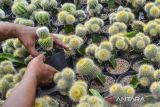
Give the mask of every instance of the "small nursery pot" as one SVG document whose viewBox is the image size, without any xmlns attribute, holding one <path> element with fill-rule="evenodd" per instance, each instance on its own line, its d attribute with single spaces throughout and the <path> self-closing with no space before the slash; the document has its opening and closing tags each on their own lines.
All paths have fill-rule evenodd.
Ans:
<svg viewBox="0 0 160 107">
<path fill-rule="evenodd" d="M 64 50 L 60 49 L 62 50 L 59 50 L 58 52 L 51 56 L 47 57 L 45 62 L 50 65 L 54 67 L 56 69 L 60 71 L 67 66 L 67 62 L 65 56 Z"/>
<path fill-rule="evenodd" d="M 131 65 L 128 59 L 122 56 L 118 56 L 114 59 L 117 61 L 117 67 L 114 69 L 113 69 L 109 66 L 111 65 L 107 63 L 105 67 L 105 72 L 109 72 L 107 73 L 110 74 L 116 77 L 117 78 L 122 74 L 129 71 Z"/>
<path fill-rule="evenodd" d="M 116 81 L 118 83 L 120 83 L 125 86 L 125 85 L 129 85 L 132 79 L 132 77 L 136 75 L 138 73 L 131 71 L 127 72 L 126 72 L 121 75 L 120 75 Z"/>
</svg>

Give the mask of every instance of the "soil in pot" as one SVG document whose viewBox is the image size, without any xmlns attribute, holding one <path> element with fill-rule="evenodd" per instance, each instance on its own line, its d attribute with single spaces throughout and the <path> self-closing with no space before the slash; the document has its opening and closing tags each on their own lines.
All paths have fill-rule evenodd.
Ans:
<svg viewBox="0 0 160 107">
<path fill-rule="evenodd" d="M 112 74 L 118 75 L 128 71 L 130 67 L 130 65 L 128 61 L 124 59 L 120 58 L 116 58 L 116 60 L 115 58 L 117 66 L 114 68 L 113 68 L 110 66 L 107 67 L 107 71 Z"/>
<path fill-rule="evenodd" d="M 89 77 L 80 75 L 76 75 L 76 80 L 82 80 L 86 82 L 87 83 L 91 82 L 90 81 Z"/>
<path fill-rule="evenodd" d="M 133 63 L 131 66 L 132 69 L 136 72 L 138 72 L 139 68 L 141 64 L 141 62 L 142 61 L 138 60 L 134 62 Z"/>
<path fill-rule="evenodd" d="M 102 93 L 108 91 L 109 91 L 110 86 L 115 83 L 115 79 L 110 76 L 106 76 L 106 81 L 103 86 L 100 82 L 98 82 L 95 80 L 92 81 L 90 85 L 90 88 L 96 89 L 98 92 Z"/>
<path fill-rule="evenodd" d="M 123 86 L 128 85 L 129 85 L 132 80 L 132 79 L 134 75 L 129 75 L 124 77 L 118 82 L 121 83 Z"/>
<path fill-rule="evenodd" d="M 59 104 L 59 107 L 65 107 L 68 103 L 69 105 L 69 98 L 65 96 L 63 96 L 59 94 L 55 95 L 51 97 L 56 100 Z"/>
</svg>

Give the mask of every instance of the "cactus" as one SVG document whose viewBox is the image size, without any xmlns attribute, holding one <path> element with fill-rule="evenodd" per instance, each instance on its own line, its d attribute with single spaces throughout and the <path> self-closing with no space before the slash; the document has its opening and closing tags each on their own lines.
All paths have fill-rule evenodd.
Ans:
<svg viewBox="0 0 160 107">
<path fill-rule="evenodd" d="M 144 10 L 147 12 L 145 13 L 149 13 L 151 8 L 155 5 L 154 4 L 153 2 L 149 2 L 145 5 Z"/>
<path fill-rule="evenodd" d="M 153 76 L 155 80 L 159 80 L 160 78 L 160 69 L 158 69 L 154 71 Z"/>
<path fill-rule="evenodd" d="M 28 17 L 27 8 L 27 7 L 26 3 L 20 2 L 16 2 L 18 3 L 14 3 L 12 7 L 12 13 L 18 16 L 23 17 Z"/>
<path fill-rule="evenodd" d="M 66 17 L 69 13 L 65 11 L 62 11 L 58 13 L 57 18 L 58 16 L 58 21 L 63 24 L 65 23 L 66 19 Z"/>
<path fill-rule="evenodd" d="M 152 65 L 144 64 L 140 66 L 139 69 L 138 77 L 141 78 L 139 77 L 147 76 L 147 77 L 152 75 L 153 71 L 154 71 L 154 67 Z"/>
<path fill-rule="evenodd" d="M 22 44 L 19 39 L 14 39 L 13 42 L 13 47 L 16 48 L 21 48 L 22 46 Z"/>
<path fill-rule="evenodd" d="M 78 81 L 75 81 L 73 85 L 78 85 L 83 86 L 86 90 L 88 87 L 88 86 L 86 82 L 81 80 L 76 80 Z"/>
<path fill-rule="evenodd" d="M 58 2 L 56 0 L 50 0 L 50 6 L 53 10 L 56 6 L 57 8 Z"/>
<path fill-rule="evenodd" d="M 146 1 L 147 0 L 136 0 L 132 2 L 132 4 L 135 8 L 142 7 L 145 5 Z"/>
<path fill-rule="evenodd" d="M 108 30 L 108 32 L 110 35 L 114 35 L 115 34 L 120 33 L 118 26 L 112 25 L 111 25 Z"/>
<path fill-rule="evenodd" d="M 66 11 L 72 14 L 76 11 L 76 6 L 74 4 L 70 3 L 64 3 L 62 6 L 62 10 L 65 11 Z"/>
<path fill-rule="evenodd" d="M 151 41 L 150 38 L 143 33 L 139 32 L 141 33 L 136 34 L 136 36 L 130 39 L 130 45 L 131 45 L 133 49 L 135 49 L 139 51 L 143 51 L 147 45 L 149 45 Z"/>
<path fill-rule="evenodd" d="M 118 22 L 122 22 L 127 23 L 129 19 L 129 16 L 127 12 L 125 11 L 119 11 L 118 13 L 117 11 L 116 19 Z"/>
<path fill-rule="evenodd" d="M 104 21 L 102 19 L 94 17 L 95 18 L 92 18 L 88 21 L 84 23 L 86 24 L 84 24 L 87 29 L 89 33 L 97 33 L 101 31 L 100 27 L 101 28 L 102 28 L 104 24 Z"/>
<path fill-rule="evenodd" d="M 47 38 L 49 35 L 50 37 L 50 33 L 48 28 L 46 27 L 41 27 L 37 29 L 36 32 L 37 36 L 42 39 Z"/>
<path fill-rule="evenodd" d="M 15 74 L 13 77 L 13 82 L 16 83 L 20 82 L 22 78 L 20 74 Z"/>
<path fill-rule="evenodd" d="M 154 62 L 160 63 L 160 51 L 158 51 L 154 59 L 156 61 Z"/>
<path fill-rule="evenodd" d="M 112 85 L 109 90 L 110 94 L 116 96 L 114 97 L 118 97 L 121 96 L 123 89 L 122 91 L 122 86 L 123 85 L 119 84 L 116 83 Z"/>
<path fill-rule="evenodd" d="M 151 44 L 147 46 L 144 51 L 144 55 L 149 59 L 151 59 L 155 57 L 157 53 L 158 49 L 157 51 L 157 46 L 153 44 Z"/>
<path fill-rule="evenodd" d="M 74 24 L 75 20 L 76 20 L 74 16 L 72 15 L 67 15 L 65 20 L 67 25 L 68 23 L 69 25 Z"/>
<path fill-rule="evenodd" d="M 6 98 L 10 97 L 13 91 L 13 89 L 9 89 L 6 93 Z"/>
<path fill-rule="evenodd" d="M 110 51 L 109 51 L 105 49 L 99 49 L 99 50 L 95 52 L 95 56 L 98 60 L 103 61 L 107 61 L 111 58 L 111 54 Z"/>
<path fill-rule="evenodd" d="M 58 107 L 58 102 L 54 99 L 49 96 L 44 96 L 43 98 L 46 100 L 49 106 L 50 107 Z"/>
<path fill-rule="evenodd" d="M 23 58 L 25 58 L 27 50 L 26 52 L 26 49 L 22 48 L 17 48 L 14 52 L 14 54 L 13 52 L 14 57 Z"/>
<path fill-rule="evenodd" d="M 5 60 L 6 61 L 2 61 L 0 65 L 0 66 L 2 69 L 4 73 L 11 73 L 15 72 L 15 69 L 12 63 L 12 62 Z"/>
<path fill-rule="evenodd" d="M 27 7 L 27 11 L 30 15 L 31 14 L 37 9 L 36 5 L 32 4 L 29 4 Z"/>
<path fill-rule="evenodd" d="M 135 93 L 135 91 L 133 87 L 128 85 L 126 86 L 125 86 L 121 89 L 123 89 L 123 93 L 125 97 L 134 97 Z"/>
<path fill-rule="evenodd" d="M 37 24 L 44 25 L 45 25 L 49 23 L 50 19 L 50 14 L 46 11 L 39 11 L 35 13 L 35 20 L 39 23 Z"/>
<path fill-rule="evenodd" d="M 70 84 L 69 81 L 68 81 L 64 79 L 60 79 L 57 83 L 57 88 L 61 90 L 65 90 L 69 88 Z"/>
<path fill-rule="evenodd" d="M 99 32 L 101 28 L 100 27 L 98 24 L 92 24 L 91 29 L 92 32 L 97 33 Z"/>
<path fill-rule="evenodd" d="M 78 24 L 76 27 L 75 31 L 76 35 L 82 37 L 86 35 L 87 34 L 87 30 L 86 30 L 85 26 L 81 25 L 83 24 Z"/>
<path fill-rule="evenodd" d="M 38 9 L 40 6 L 41 0 L 31 0 L 31 4 L 34 4 Z"/>
<path fill-rule="evenodd" d="M 22 78 L 25 73 L 27 69 L 28 68 L 24 67 L 20 69 L 19 68 L 19 73 Z"/>
<path fill-rule="evenodd" d="M 84 11 L 82 10 L 76 10 L 74 13 L 75 19 L 76 17 L 76 22 L 83 22 L 86 18 L 87 17 Z"/>
<path fill-rule="evenodd" d="M 45 99 L 43 98 L 36 98 L 35 103 L 35 107 L 48 107 L 49 106 Z"/>
<path fill-rule="evenodd" d="M 160 15 L 160 11 L 158 7 L 154 6 L 150 9 L 149 14 L 152 16 L 150 17 L 158 18 Z"/>
<path fill-rule="evenodd" d="M 3 79 L 1 79 L 0 82 L 0 91 L 2 95 L 3 96 L 4 96 L 9 88 L 9 82 L 7 80 Z"/>
<path fill-rule="evenodd" d="M 125 48 L 126 44 L 124 40 L 122 38 L 121 40 L 117 40 L 115 45 L 117 49 L 123 50 Z"/>
<path fill-rule="evenodd" d="M 133 21 L 132 25 L 131 25 L 133 30 L 138 31 L 143 31 L 143 28 L 145 24 L 141 21 Z"/>
<path fill-rule="evenodd" d="M 76 66 L 76 70 L 78 74 L 85 75 L 89 75 L 91 72 L 94 66 L 94 63 L 91 59 L 87 58 L 82 58 L 77 62 Z"/>
<path fill-rule="evenodd" d="M 150 81 L 147 77 L 144 77 L 140 78 L 140 84 L 144 87 L 146 87 L 150 85 Z"/>
<path fill-rule="evenodd" d="M 81 103 L 76 106 L 77 107 L 90 107 L 90 104 L 88 103 Z"/>
<path fill-rule="evenodd" d="M 5 13 L 1 8 L 0 10 L 0 19 L 4 19 L 5 17 Z"/>
<path fill-rule="evenodd" d="M 55 74 L 53 78 L 54 82 L 57 83 L 61 78 L 62 77 L 61 72 L 59 72 Z"/>
<path fill-rule="evenodd" d="M 67 80 L 73 80 L 75 78 L 75 74 L 73 70 L 72 69 L 67 67 L 68 68 L 65 68 L 63 69 L 61 75 L 63 76 L 61 77 Z"/>
<path fill-rule="evenodd" d="M 79 49 L 80 47 L 83 43 L 83 39 L 79 37 L 75 36 L 76 37 L 71 38 L 69 42 L 69 44 L 68 44 L 71 49 Z"/>
<path fill-rule="evenodd" d="M 153 82 L 150 87 L 150 91 L 155 99 L 159 99 L 160 97 L 160 83 L 158 82 Z"/>
<path fill-rule="evenodd" d="M 44 50 L 49 51 L 53 49 L 53 38 L 52 37 L 48 37 L 44 39 L 38 39 L 38 43 L 40 46 L 40 48 L 41 46 Z"/>
<path fill-rule="evenodd" d="M 95 44 L 92 44 L 88 45 L 89 46 L 85 49 L 85 53 L 90 56 L 90 55 L 94 55 L 96 50 L 98 49 L 98 46 Z"/>
<path fill-rule="evenodd" d="M 87 93 L 86 89 L 82 86 L 78 85 L 73 85 L 69 91 L 69 96 L 72 101 L 77 102 L 79 101 L 81 97 L 87 94 Z"/>
<path fill-rule="evenodd" d="M 19 20 L 19 24 L 21 24 L 27 26 L 34 26 L 34 21 L 33 20 L 23 19 L 21 20 Z"/>
<path fill-rule="evenodd" d="M 46 10 L 47 9 L 49 9 L 50 3 L 50 1 L 48 0 L 41 0 L 40 5 L 42 8 Z"/>
<path fill-rule="evenodd" d="M 2 78 L 8 81 L 9 82 L 13 82 L 13 74 L 7 74 Z"/>
</svg>

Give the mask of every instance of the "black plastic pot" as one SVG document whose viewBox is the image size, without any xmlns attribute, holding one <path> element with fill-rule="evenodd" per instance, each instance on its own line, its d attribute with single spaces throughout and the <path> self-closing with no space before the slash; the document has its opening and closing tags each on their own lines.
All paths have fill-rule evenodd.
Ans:
<svg viewBox="0 0 160 107">
<path fill-rule="evenodd" d="M 52 66 L 58 70 L 60 71 L 67 66 L 67 62 L 65 56 L 64 50 L 58 50 L 60 51 L 51 56 L 47 57 L 45 63 L 46 63 Z"/>
<path fill-rule="evenodd" d="M 121 82 L 125 77 L 130 76 L 134 76 L 138 73 L 137 72 L 129 71 L 130 72 L 126 72 L 119 76 L 116 81 L 117 83 L 121 83 Z M 127 85 L 127 84 L 126 83 L 126 85 Z"/>
<path fill-rule="evenodd" d="M 107 75 L 111 75 L 116 77 L 117 78 L 121 75 L 127 72 L 129 72 L 130 68 L 131 65 L 129 60 L 126 58 L 122 56 L 117 56 L 115 59 L 119 58 L 122 59 L 126 60 L 129 64 L 128 69 L 122 73 L 118 74 L 114 74 L 110 73 L 109 68 L 110 64 L 108 62 L 105 66 L 104 72 L 108 73 L 107 74 Z"/>
</svg>

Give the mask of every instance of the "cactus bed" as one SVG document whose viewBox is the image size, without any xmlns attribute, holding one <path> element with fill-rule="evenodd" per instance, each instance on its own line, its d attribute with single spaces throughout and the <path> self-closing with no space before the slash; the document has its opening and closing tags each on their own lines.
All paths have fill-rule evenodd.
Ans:
<svg viewBox="0 0 160 107">
<path fill-rule="evenodd" d="M 64 3 L 66 1 L 62 0 L 0 0 L 0 20 L 28 26 L 39 27 L 36 32 L 39 38 L 38 39 L 36 48 L 40 52 L 45 53 L 47 60 L 46 62 L 60 71 L 60 72 L 55 75 L 53 79 L 53 83 L 45 87 L 38 87 L 35 107 L 154 107 L 152 106 L 159 107 L 160 103 L 160 45 L 160 0 L 98 0 L 81 0 L 67 1 L 71 3 Z M 27 65 L 32 58 L 32 57 L 18 39 L 9 39 L 1 43 L 0 64 L 0 106 L 4 102 L 6 98 L 10 96 L 15 88 L 21 80 L 25 72 Z M 67 50 L 63 50 L 59 47 L 53 45 L 51 34 L 52 33 L 66 44 L 71 49 Z M 119 98 L 131 98 L 132 100 L 121 101 L 117 100 Z M 138 101 L 134 101 L 137 97 Z"/>
</svg>

